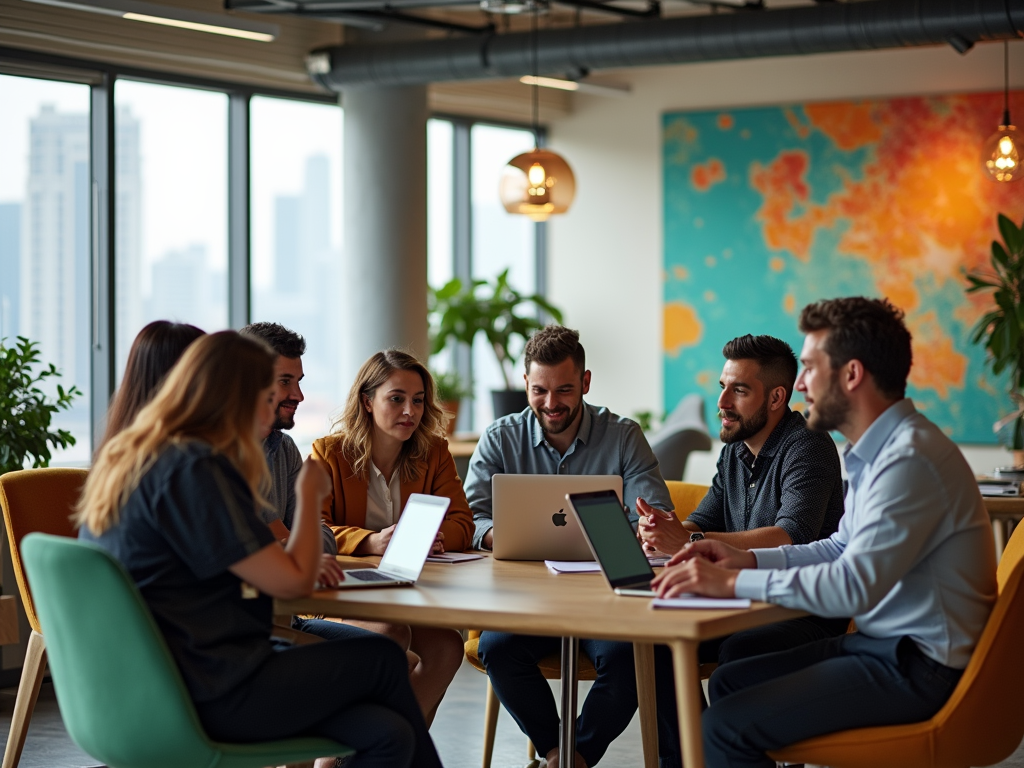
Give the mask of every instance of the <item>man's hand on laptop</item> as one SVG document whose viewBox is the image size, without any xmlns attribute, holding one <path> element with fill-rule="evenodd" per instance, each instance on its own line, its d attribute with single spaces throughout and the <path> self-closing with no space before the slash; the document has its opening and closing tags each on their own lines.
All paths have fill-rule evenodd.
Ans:
<svg viewBox="0 0 1024 768">
<path fill-rule="evenodd" d="M 666 565 L 668 567 L 694 560 L 703 560 L 723 568 L 732 569 L 757 568 L 756 557 L 748 550 L 739 549 L 718 540 L 703 539 L 698 541 L 688 542 L 672 557 Z"/>
<path fill-rule="evenodd" d="M 730 598 L 735 597 L 735 585 L 737 570 L 724 568 L 700 557 L 696 557 L 673 566 L 668 566 L 652 580 L 651 587 L 660 598 L 670 598 L 685 594 L 694 594 L 710 597 Z"/>
<path fill-rule="evenodd" d="M 638 498 L 636 509 L 640 516 L 637 531 L 639 539 L 644 546 L 645 553 L 650 553 L 655 550 L 671 556 L 678 552 L 689 540 L 690 533 L 673 513 L 664 511 L 651 506 L 643 498 Z"/>
</svg>

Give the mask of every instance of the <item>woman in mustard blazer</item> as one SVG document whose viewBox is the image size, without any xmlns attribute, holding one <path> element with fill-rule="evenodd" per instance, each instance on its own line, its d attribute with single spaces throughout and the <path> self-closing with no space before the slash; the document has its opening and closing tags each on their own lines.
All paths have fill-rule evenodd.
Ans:
<svg viewBox="0 0 1024 768">
<path fill-rule="evenodd" d="M 437 404 L 435 386 L 429 371 L 414 356 L 392 349 L 374 354 L 360 369 L 333 433 L 313 443 L 313 457 L 325 463 L 332 477 L 333 493 L 326 498 L 321 516 L 334 533 L 340 555 L 383 555 L 410 493 L 421 493 L 447 497 L 452 500 L 433 547 L 435 552 L 462 551 L 471 545 L 473 526 L 471 512 L 445 438 L 446 413 Z M 355 621 L 346 622 L 390 636 L 410 653 L 410 682 L 429 723 L 463 658 L 463 640 L 456 630 Z"/>
</svg>

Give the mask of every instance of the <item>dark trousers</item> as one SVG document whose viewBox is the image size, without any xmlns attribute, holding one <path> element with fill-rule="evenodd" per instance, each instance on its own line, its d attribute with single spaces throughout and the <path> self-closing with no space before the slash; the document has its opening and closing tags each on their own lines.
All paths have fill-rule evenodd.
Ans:
<svg viewBox="0 0 1024 768">
<path fill-rule="evenodd" d="M 495 632 L 483 632 L 480 639 L 479 652 L 497 696 L 542 756 L 559 745 L 559 717 L 552 693 L 537 665 L 540 660 L 560 651 L 560 639 Z M 592 688 L 585 700 L 577 723 L 576 748 L 590 767 L 601 759 L 610 743 L 625 730 L 637 708 L 637 694 L 632 643 L 591 640 L 580 640 L 580 649 L 594 664 L 597 674 Z M 571 766 L 571 760 L 562 763 Z"/>
<path fill-rule="evenodd" d="M 849 619 L 831 619 L 809 616 L 764 626 L 703 642 L 698 647 L 699 663 L 717 663 L 721 665 L 759 655 L 784 651 L 809 643 L 840 636 L 847 632 Z M 681 761 L 673 661 L 667 646 L 655 646 L 656 687 L 659 739 L 659 768 L 679 768 Z M 704 707 L 704 699 L 701 693 L 701 702 Z"/>
<path fill-rule="evenodd" d="M 240 743 L 281 739 L 296 736 L 319 736 L 329 738 L 357 750 L 352 762 L 353 768 L 440 768 L 440 761 L 409 683 L 406 657 L 397 644 L 385 637 L 368 632 L 364 635 L 277 650 L 256 672 L 228 694 L 211 702 L 196 703 L 198 714 L 209 735 L 215 740 Z"/>
<path fill-rule="evenodd" d="M 703 716 L 703 738 L 706 764 L 711 768 L 773 768 L 775 764 L 765 753 L 812 737 L 849 729 L 916 722 L 931 718 L 947 700 L 962 675 L 962 670 L 951 669 L 925 656 L 910 638 L 877 639 L 854 633 L 785 651 L 735 662 L 718 668 L 709 681 L 711 705 Z"/>
</svg>

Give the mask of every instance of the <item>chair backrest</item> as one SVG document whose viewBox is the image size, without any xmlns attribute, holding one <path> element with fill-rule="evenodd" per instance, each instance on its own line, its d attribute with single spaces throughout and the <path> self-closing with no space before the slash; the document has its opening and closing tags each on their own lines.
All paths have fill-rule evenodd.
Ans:
<svg viewBox="0 0 1024 768">
<path fill-rule="evenodd" d="M 704 403 L 702 395 L 691 394 L 684 397 L 663 423 L 661 429 L 652 435 L 649 442 L 659 462 L 662 476 L 674 480 L 682 480 L 684 475 L 689 454 L 696 450 L 706 451 L 711 449 L 712 443 L 704 417 Z"/>
<path fill-rule="evenodd" d="M 983 633 L 959 684 L 945 705 L 932 719 L 934 730 L 934 754 L 942 756 L 944 765 L 989 765 L 1002 761 L 1016 750 L 1024 736 L 1024 718 L 1020 711 L 1020 691 L 1024 689 L 1024 663 L 1021 658 L 1020 641 L 1024 634 L 1024 527 L 1018 525 L 1003 555 L 998 572 L 999 595 Z"/>
<path fill-rule="evenodd" d="M 681 520 L 685 520 L 697 507 L 709 490 L 709 486 L 705 485 L 678 481 L 665 481 L 667 486 L 674 506 L 676 516 Z"/>
<path fill-rule="evenodd" d="M 180 768 L 184 766 L 213 766 L 219 757 L 216 749 L 204 733 L 176 665 L 148 609 L 128 574 L 106 551 L 93 544 L 57 536 L 31 534 L 22 542 L 22 556 L 35 594 L 36 606 L 46 639 L 48 658 L 64 724 L 75 742 L 86 752 L 112 768 Z"/>
<path fill-rule="evenodd" d="M 20 542 L 29 533 L 38 532 L 74 538 L 76 534 L 70 518 L 85 482 L 87 471 L 83 469 L 61 468 L 38 468 L 0 474 L 0 506 L 4 518 L 14 572 L 27 618 L 33 630 L 41 631 L 20 555 Z"/>
</svg>

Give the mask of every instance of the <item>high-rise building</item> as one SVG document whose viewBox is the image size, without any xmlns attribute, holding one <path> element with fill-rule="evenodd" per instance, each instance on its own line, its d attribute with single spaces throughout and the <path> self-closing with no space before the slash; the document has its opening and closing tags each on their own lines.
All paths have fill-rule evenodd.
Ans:
<svg viewBox="0 0 1024 768">
<path fill-rule="evenodd" d="M 330 162 L 327 155 L 317 154 L 306 158 L 302 191 L 297 195 L 276 197 L 274 211 L 274 273 L 275 289 L 283 293 L 297 293 L 314 288 L 318 281 L 316 276 L 318 264 L 330 255 Z"/>
<path fill-rule="evenodd" d="M 0 205 L 0 339 L 7 338 L 9 344 L 19 334 L 20 255 L 21 241 L 21 203 L 5 203 Z"/>
<path fill-rule="evenodd" d="M 81 113 L 60 113 L 51 105 L 43 105 L 38 115 L 30 120 L 29 173 L 21 217 L 19 333 L 39 342 L 44 362 L 55 364 L 62 371 L 63 383 L 85 385 L 89 378 L 91 254 L 90 242 L 91 220 L 89 115 Z M 138 123 L 126 110 L 119 114 L 116 140 L 117 240 L 116 311 L 141 317 L 141 302 L 137 272 L 140 220 Z M 125 356 L 131 339 L 118 351 Z"/>
</svg>

